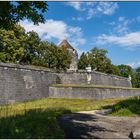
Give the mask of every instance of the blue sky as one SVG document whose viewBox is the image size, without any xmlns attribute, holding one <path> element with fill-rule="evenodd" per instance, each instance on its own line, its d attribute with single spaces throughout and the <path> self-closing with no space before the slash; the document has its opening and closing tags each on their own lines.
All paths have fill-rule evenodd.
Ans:
<svg viewBox="0 0 140 140">
<path fill-rule="evenodd" d="M 28 31 L 34 30 L 38 33 L 42 40 L 46 40 L 54 42 L 58 45 L 63 39 L 67 39 L 78 51 L 79 55 L 84 51 L 88 51 L 94 47 L 104 48 L 108 50 L 108 56 L 112 61 L 112 63 L 117 65 L 120 64 L 126 64 L 130 65 L 134 68 L 140 66 L 140 2 L 48 2 L 49 10 L 45 14 L 46 21 L 45 24 L 39 24 L 39 26 L 33 25 L 33 23 L 29 21 L 25 20 L 19 23 Z"/>
</svg>

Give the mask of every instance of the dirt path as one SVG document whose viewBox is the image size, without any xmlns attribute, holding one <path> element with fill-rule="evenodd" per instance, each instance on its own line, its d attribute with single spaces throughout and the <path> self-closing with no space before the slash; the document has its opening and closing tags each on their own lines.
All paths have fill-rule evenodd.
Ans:
<svg viewBox="0 0 140 140">
<path fill-rule="evenodd" d="M 98 114 L 94 111 L 88 111 L 86 112 L 74 113 L 70 114 L 66 114 L 62 116 L 58 119 L 61 127 L 63 128 L 66 134 L 66 138 L 89 138 L 128 138 L 132 137 L 130 135 L 131 131 L 133 132 L 135 130 L 140 130 L 140 117 L 115 117 L 102 115 Z"/>
</svg>

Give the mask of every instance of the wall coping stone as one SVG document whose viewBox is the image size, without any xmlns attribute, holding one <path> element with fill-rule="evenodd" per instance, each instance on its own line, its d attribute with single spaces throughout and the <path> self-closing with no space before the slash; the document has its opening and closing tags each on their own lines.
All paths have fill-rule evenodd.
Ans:
<svg viewBox="0 0 140 140">
<path fill-rule="evenodd" d="M 62 88 L 97 88 L 112 89 L 119 89 L 134 90 L 139 90 L 140 92 L 140 88 L 123 87 L 115 86 L 106 85 L 102 86 L 104 85 L 84 85 L 80 84 L 82 85 L 78 84 L 52 84 L 50 85 L 49 86 L 49 87 Z"/>
<path fill-rule="evenodd" d="M 14 68 L 14 70 L 21 69 L 19 70 L 31 71 L 35 71 L 48 72 L 56 72 L 56 70 L 51 69 L 43 67 L 40 67 L 32 65 L 23 65 L 8 63 L 4 63 L 0 62 L 0 67 L 2 67 L 6 70 L 9 68 Z"/>
<path fill-rule="evenodd" d="M 79 84 L 50 84 L 49 87 L 55 87 L 62 88 L 60 87 L 69 88 L 67 87 L 76 88 L 105 88 L 118 89 L 129 89 L 136 90 L 140 90 L 140 88 L 136 88 L 126 87 L 117 86 L 103 85 L 87 85 L 83 84 L 85 85 Z"/>
</svg>

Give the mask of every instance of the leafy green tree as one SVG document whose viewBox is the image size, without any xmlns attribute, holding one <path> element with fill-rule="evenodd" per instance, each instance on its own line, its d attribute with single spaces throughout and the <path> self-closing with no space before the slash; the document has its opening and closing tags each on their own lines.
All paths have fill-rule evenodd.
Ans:
<svg viewBox="0 0 140 140">
<path fill-rule="evenodd" d="M 137 72 L 135 76 L 136 80 L 136 82 L 135 87 L 140 88 L 140 72 Z"/>
<path fill-rule="evenodd" d="M 28 32 L 27 35 L 26 43 L 24 47 L 24 51 L 25 55 L 24 56 L 20 62 L 24 62 L 22 63 L 26 64 L 24 63 L 29 64 L 34 64 L 34 60 L 40 59 L 39 58 L 39 54 L 40 44 L 41 40 L 36 32 L 32 31 L 30 32 Z"/>
<path fill-rule="evenodd" d="M 16 24 L 13 30 L 0 29 L 0 61 L 7 62 L 9 62 L 23 64 L 35 65 L 48 67 L 49 68 L 53 68 L 61 70 L 65 70 L 68 68 L 69 68 L 71 61 L 71 56 L 69 52 L 66 48 L 60 47 L 62 48 L 58 48 L 54 43 L 50 43 L 46 41 L 41 41 L 41 40 L 36 32 L 33 31 L 26 33 L 25 32 L 24 28 L 23 28 L 19 25 Z"/>
<path fill-rule="evenodd" d="M 94 48 L 89 52 L 88 53 L 89 64 L 91 65 L 92 69 L 96 69 L 94 70 L 107 73 L 110 73 L 111 64 L 111 60 L 106 56 L 107 52 L 107 50 L 103 49 L 99 49 L 95 47 L 96 48 Z"/>
<path fill-rule="evenodd" d="M 132 83 L 133 87 L 140 88 L 140 67 L 139 67 L 133 72 Z"/>
<path fill-rule="evenodd" d="M 120 76 L 120 72 L 118 67 L 116 65 L 112 64 L 110 65 L 108 65 L 108 73 L 115 75 L 116 75 Z"/>
<path fill-rule="evenodd" d="M 140 72 L 140 68 L 139 66 L 136 70 L 136 72 Z"/>
<path fill-rule="evenodd" d="M 78 69 L 86 69 L 86 68 L 89 64 L 88 58 L 86 53 L 83 52 L 81 55 L 79 60 L 78 61 Z"/>
<path fill-rule="evenodd" d="M 68 48 L 62 47 L 57 47 L 57 54 L 56 52 L 57 56 L 56 55 L 57 59 L 55 60 L 57 60 L 56 69 L 61 70 L 65 70 L 69 68 L 71 63 L 72 57 L 68 50 L 66 49 Z"/>
<path fill-rule="evenodd" d="M 120 71 L 120 75 L 124 77 L 130 77 L 128 76 L 133 74 L 133 70 L 131 66 L 122 64 L 120 65 L 118 65 L 119 71 Z"/>
<path fill-rule="evenodd" d="M 10 30 L 0 29 L 0 39 L 1 41 L 0 46 L 1 44 L 0 49 L 0 60 L 4 62 L 11 62 L 18 63 L 22 58 L 24 55 L 24 47 L 27 37 L 26 33 L 25 32 L 24 28 L 20 27 L 22 26 L 16 25 L 15 25 L 13 30 Z"/>
<path fill-rule="evenodd" d="M 46 2 L 44 1 L 1 1 L 0 4 L 0 28 L 4 28 L 8 29 L 14 27 L 12 26 L 21 20 L 24 20 L 22 19 L 26 18 L 34 22 L 34 24 L 38 24 L 39 22 L 43 23 L 45 21 L 44 17 L 44 13 L 48 10 L 48 6 Z"/>
<path fill-rule="evenodd" d="M 51 68 L 61 70 L 67 70 L 65 69 L 69 68 L 71 61 L 72 58 L 69 52 L 66 48 L 62 47 L 57 47 L 54 43 L 50 43 L 46 41 L 42 41 L 40 47 L 40 62 L 42 62 L 41 65 L 46 66 L 49 68 Z"/>
</svg>

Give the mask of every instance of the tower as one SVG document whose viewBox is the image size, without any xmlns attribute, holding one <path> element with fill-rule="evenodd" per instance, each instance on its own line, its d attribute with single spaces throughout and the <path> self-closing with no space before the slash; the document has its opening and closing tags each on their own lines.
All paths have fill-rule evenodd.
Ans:
<svg viewBox="0 0 140 140">
<path fill-rule="evenodd" d="M 67 48 L 72 57 L 71 64 L 70 63 L 70 68 L 67 70 L 76 71 L 78 68 L 77 64 L 78 62 L 78 54 L 76 50 L 77 49 L 74 49 L 66 39 L 62 41 L 58 46 L 58 47 L 62 47 L 62 46 Z"/>
</svg>

